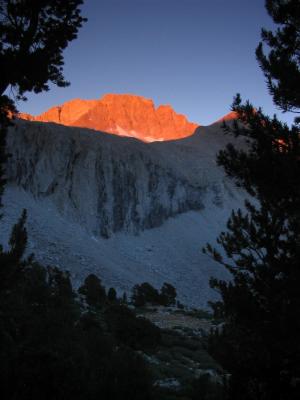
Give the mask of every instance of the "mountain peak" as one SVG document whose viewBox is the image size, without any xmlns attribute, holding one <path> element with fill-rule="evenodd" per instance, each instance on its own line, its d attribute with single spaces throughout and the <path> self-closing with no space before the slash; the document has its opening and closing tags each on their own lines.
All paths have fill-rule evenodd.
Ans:
<svg viewBox="0 0 300 400">
<path fill-rule="evenodd" d="M 225 121 L 229 121 L 237 119 L 237 113 L 234 111 L 232 111 L 230 112 L 224 116 L 218 119 L 216 122 L 217 123 Z"/>
<path fill-rule="evenodd" d="M 107 94 L 97 100 L 91 100 L 75 99 L 68 101 L 61 105 L 53 107 L 44 113 L 35 117 L 28 114 L 19 114 L 20 118 L 34 121 L 53 122 L 64 125 L 82 127 L 115 134 L 117 135 L 134 137 L 146 142 L 172 140 L 190 136 L 199 125 L 188 121 L 184 115 L 177 114 L 170 105 L 160 105 L 156 109 L 153 100 L 132 94 Z"/>
</svg>

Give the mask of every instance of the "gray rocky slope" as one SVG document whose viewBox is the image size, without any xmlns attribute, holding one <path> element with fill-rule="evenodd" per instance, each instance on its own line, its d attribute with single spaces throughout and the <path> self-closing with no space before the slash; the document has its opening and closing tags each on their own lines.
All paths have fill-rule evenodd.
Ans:
<svg viewBox="0 0 300 400">
<path fill-rule="evenodd" d="M 228 138 L 223 135 L 219 124 L 198 128 L 192 136 L 180 140 L 147 144 L 132 138 L 125 138 L 81 128 L 70 128 L 50 123 L 19 121 L 10 130 L 7 141 L 10 157 L 7 166 L 8 184 L 4 200 L 4 218 L 0 225 L 2 238 L 5 243 L 11 225 L 17 218 L 23 206 L 28 210 L 29 252 L 33 251 L 37 259 L 46 264 L 53 264 L 69 270 L 76 285 L 80 283 L 89 272 L 97 273 L 107 286 L 115 286 L 119 292 L 128 291 L 136 282 L 148 281 L 158 287 L 167 280 L 176 286 L 181 300 L 188 305 L 205 306 L 207 301 L 214 298 L 215 294 L 209 289 L 208 281 L 210 276 L 228 277 L 223 269 L 201 253 L 201 247 L 208 241 L 214 243 L 217 235 L 224 227 L 231 210 L 242 205 L 243 195 L 224 174 L 216 164 L 216 152 L 227 144 Z"/>
</svg>

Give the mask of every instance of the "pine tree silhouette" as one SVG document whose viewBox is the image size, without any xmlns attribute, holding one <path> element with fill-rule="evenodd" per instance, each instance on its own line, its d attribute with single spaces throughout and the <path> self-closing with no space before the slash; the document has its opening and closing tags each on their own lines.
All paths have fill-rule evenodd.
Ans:
<svg viewBox="0 0 300 400">
<path fill-rule="evenodd" d="M 227 133 L 242 137 L 248 142 L 248 149 L 238 149 L 231 144 L 218 155 L 218 162 L 238 185 L 246 189 L 253 199 L 246 202 L 244 211 L 233 212 L 227 224 L 227 231 L 220 234 L 216 242 L 224 249 L 222 253 L 209 245 L 203 250 L 232 273 L 231 282 L 212 279 L 211 286 L 219 291 L 221 300 L 212 304 L 216 317 L 221 317 L 225 322 L 222 330 L 212 333 L 209 340 L 211 351 L 230 373 L 228 397 L 233 400 L 238 399 L 252 400 L 263 399 L 298 399 L 300 395 L 300 347 L 298 339 L 300 335 L 300 183 L 300 130 L 297 122 L 290 128 L 275 117 L 270 118 L 263 114 L 262 110 L 255 108 L 248 102 L 243 105 L 239 95 L 234 100 L 232 108 L 239 116 L 233 125 L 223 125 Z M 269 87 L 275 103 L 285 111 L 299 111 L 299 99 L 300 77 L 299 71 L 300 15 L 300 5 L 298 1 L 273 0 L 266 2 L 268 11 L 280 28 L 275 34 L 264 31 L 262 37 L 271 47 L 269 54 L 264 56 L 261 43 L 257 50 L 257 56 L 268 79 Z"/>
</svg>

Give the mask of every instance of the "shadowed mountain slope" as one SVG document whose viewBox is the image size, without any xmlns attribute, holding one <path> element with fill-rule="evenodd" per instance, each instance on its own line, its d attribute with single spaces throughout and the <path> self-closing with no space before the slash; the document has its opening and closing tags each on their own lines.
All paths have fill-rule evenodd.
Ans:
<svg viewBox="0 0 300 400">
<path fill-rule="evenodd" d="M 147 281 L 156 286 L 160 286 L 167 281 L 177 286 L 180 300 L 187 304 L 202 306 L 217 295 L 209 288 L 208 282 L 211 275 L 227 278 L 226 272 L 201 252 L 201 247 L 208 241 L 213 243 L 219 232 L 225 228 L 226 221 L 232 209 L 241 206 L 244 195 L 224 174 L 216 164 L 216 154 L 231 138 L 222 134 L 221 123 L 198 128 L 193 135 L 179 140 L 145 143 L 139 140 L 81 128 L 69 127 L 52 123 L 33 122 L 19 120 L 10 128 L 7 140 L 8 150 L 11 156 L 8 160 L 7 169 L 8 184 L 5 197 L 4 218 L 1 222 L 1 243 L 7 239 L 9 230 L 18 217 L 23 207 L 28 209 L 29 252 L 33 251 L 38 259 L 46 264 L 53 264 L 70 271 L 75 284 L 81 282 L 88 273 L 100 274 L 106 286 L 115 286 L 120 293 L 124 290 L 128 290 L 136 283 Z"/>
</svg>

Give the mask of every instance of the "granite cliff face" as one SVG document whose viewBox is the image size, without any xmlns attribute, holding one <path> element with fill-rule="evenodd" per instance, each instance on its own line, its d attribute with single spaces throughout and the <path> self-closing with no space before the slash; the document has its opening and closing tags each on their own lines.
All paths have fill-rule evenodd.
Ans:
<svg viewBox="0 0 300 400">
<path fill-rule="evenodd" d="M 152 100 L 139 96 L 127 95 L 108 94 L 98 100 L 87 100 L 75 99 L 50 109 L 44 113 L 35 117 L 28 114 L 20 114 L 21 118 L 32 121 L 53 122 L 68 126 L 73 126 L 94 129 L 99 131 L 111 133 L 122 136 L 134 137 L 146 142 L 161 141 L 183 138 L 191 135 L 199 125 L 189 122 L 184 115 L 178 114 L 168 105 L 162 105 L 156 108 Z"/>
<path fill-rule="evenodd" d="M 179 140 L 148 143 L 129 137 L 123 137 L 88 129 L 64 126 L 60 124 L 17 120 L 9 130 L 7 141 L 7 151 L 11 154 L 7 163 L 7 185 L 4 198 L 4 217 L 1 221 L 0 242 L 5 244 L 12 226 L 18 219 L 23 208 L 28 209 L 28 253 L 33 252 L 37 260 L 46 265 L 55 265 L 70 271 L 75 285 L 81 284 L 88 273 L 98 274 L 106 285 L 116 287 L 120 294 L 124 291 L 129 291 L 134 284 L 147 281 L 159 288 L 166 281 L 176 286 L 179 298 L 185 304 L 204 307 L 215 295 L 209 288 L 209 279 L 212 275 L 224 279 L 228 277 L 221 267 L 201 253 L 201 249 L 207 242 L 214 243 L 220 231 L 226 229 L 226 222 L 231 210 L 243 204 L 244 194 L 239 191 L 216 164 L 216 152 L 225 146 L 230 137 L 222 135 L 221 123 L 198 128 L 193 135 Z M 78 102 L 83 115 L 89 104 Z"/>
<path fill-rule="evenodd" d="M 63 215 L 77 221 L 95 236 L 109 237 L 119 231 L 136 232 L 161 225 L 168 218 L 189 210 L 202 209 L 202 195 L 204 188 L 179 175 L 161 160 L 157 151 L 140 141 L 128 138 L 120 138 L 100 132 L 96 134 L 91 131 L 48 124 L 19 121 L 8 137 L 8 147 L 11 154 L 7 168 L 9 180 L 31 193 L 37 198 L 49 197 Z"/>
</svg>

